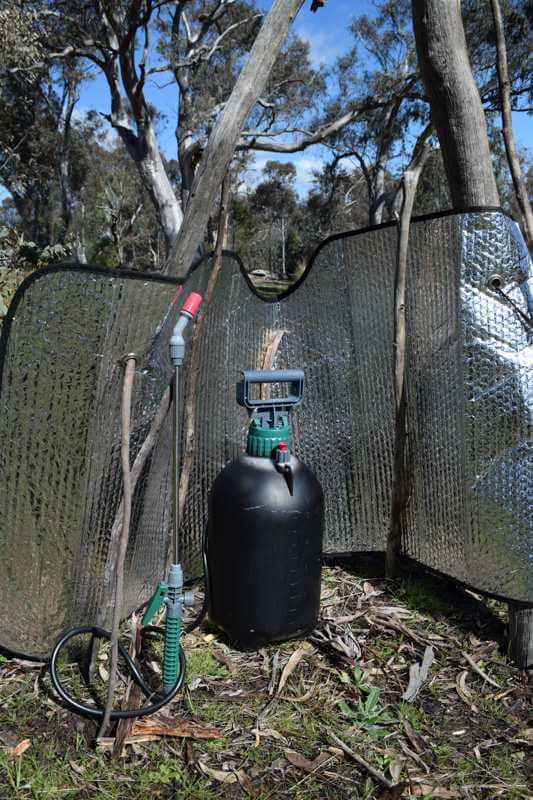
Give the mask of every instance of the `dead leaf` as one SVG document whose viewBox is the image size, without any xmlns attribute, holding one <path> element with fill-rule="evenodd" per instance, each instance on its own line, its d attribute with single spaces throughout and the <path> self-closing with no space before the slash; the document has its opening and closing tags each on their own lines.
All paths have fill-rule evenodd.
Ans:
<svg viewBox="0 0 533 800">
<path fill-rule="evenodd" d="M 218 649 L 213 648 L 212 653 L 213 657 L 220 663 L 226 666 L 231 674 L 235 674 L 237 671 L 237 667 L 235 663 L 229 655 Z"/>
<path fill-rule="evenodd" d="M 271 728 L 262 729 L 253 728 L 251 732 L 256 735 L 256 747 L 259 746 L 261 737 L 272 738 L 286 744 L 287 740 L 284 736 L 277 731 Z"/>
<path fill-rule="evenodd" d="M 403 758 L 396 757 L 390 763 L 388 768 L 391 776 L 395 784 L 398 784 L 399 779 L 403 766 L 404 762 Z"/>
<path fill-rule="evenodd" d="M 197 761 L 195 754 L 194 748 L 190 739 L 185 742 L 185 761 L 188 766 L 195 765 Z"/>
<path fill-rule="evenodd" d="M 343 627 L 335 622 L 330 621 L 315 628 L 310 638 L 312 642 L 322 649 L 330 648 L 339 653 L 348 660 L 352 661 L 361 657 L 361 648 L 355 635 L 348 625 Z"/>
<path fill-rule="evenodd" d="M 456 691 L 462 701 L 471 709 L 473 713 L 477 713 L 478 709 L 472 702 L 472 692 L 467 688 L 466 681 L 469 675 L 469 670 L 464 670 L 457 676 L 456 683 Z"/>
<path fill-rule="evenodd" d="M 245 792 L 250 796 L 256 797 L 257 792 L 250 778 L 247 774 L 243 768 L 236 770 L 236 773 L 239 783 Z"/>
<path fill-rule="evenodd" d="M 80 775 L 84 775 L 85 769 L 84 767 L 78 764 L 74 761 L 70 759 L 69 764 L 71 768 L 76 774 Z"/>
<path fill-rule="evenodd" d="M 315 772 L 322 765 L 331 760 L 333 756 L 325 752 L 320 753 L 315 759 L 311 761 L 297 752 L 292 750 L 285 750 L 285 757 L 294 767 L 308 773 Z"/>
<path fill-rule="evenodd" d="M 294 766 L 299 769 L 309 773 L 313 771 L 312 762 L 300 754 L 295 751 L 289 750 L 285 750 L 285 756 L 288 761 Z"/>
<path fill-rule="evenodd" d="M 21 756 L 31 745 L 31 739 L 24 739 L 19 742 L 15 747 L 9 749 L 8 753 L 11 758 L 17 758 Z"/>
<path fill-rule="evenodd" d="M 198 761 L 198 765 L 202 772 L 208 776 L 221 783 L 228 784 L 232 784 L 238 782 L 238 777 L 234 772 L 215 769 L 208 766 L 201 761 Z"/>
<path fill-rule="evenodd" d="M 384 788 L 378 796 L 379 800 L 399 800 L 402 796 L 408 783 L 404 782 L 401 782 L 390 788 Z"/>
<path fill-rule="evenodd" d="M 434 787 L 432 784 L 422 783 L 410 786 L 410 795 L 413 796 L 423 797 L 427 795 L 436 798 L 459 798 L 463 795 L 457 791 L 440 787 Z"/>
<path fill-rule="evenodd" d="M 278 694 L 280 694 L 290 676 L 294 671 L 304 656 L 309 655 L 309 649 L 300 648 L 293 652 L 283 670 L 280 679 L 277 691 Z"/>
<path fill-rule="evenodd" d="M 429 669 L 434 660 L 434 652 L 432 646 L 426 646 L 422 662 L 420 665 L 417 661 L 409 667 L 409 682 L 407 688 L 402 696 L 403 700 L 409 703 L 413 702 L 428 677 Z"/>
<path fill-rule="evenodd" d="M 416 752 L 420 754 L 426 750 L 426 744 L 422 736 L 416 732 L 412 726 L 408 721 L 404 719 L 403 724 L 404 731 L 411 744 Z"/>
<path fill-rule="evenodd" d="M 109 679 L 109 671 L 102 665 L 104 664 L 98 664 L 98 669 L 101 679 L 106 683 Z"/>
</svg>

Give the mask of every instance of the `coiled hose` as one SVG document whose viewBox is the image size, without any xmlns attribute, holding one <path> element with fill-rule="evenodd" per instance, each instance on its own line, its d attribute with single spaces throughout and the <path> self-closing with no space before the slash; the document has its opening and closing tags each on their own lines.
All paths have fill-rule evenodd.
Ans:
<svg viewBox="0 0 533 800">
<path fill-rule="evenodd" d="M 183 685 L 186 673 L 186 657 L 181 644 L 173 641 L 173 647 L 178 649 L 178 672 L 175 684 L 171 690 L 163 695 L 156 693 L 144 680 L 137 666 L 125 648 L 118 642 L 119 651 L 126 664 L 129 674 L 147 698 L 156 697 L 154 701 L 137 709 L 115 710 L 111 712 L 110 719 L 115 720 L 136 718 L 155 713 L 174 698 Z M 96 626 L 87 625 L 72 628 L 60 637 L 53 648 L 50 658 L 49 665 L 51 680 L 55 690 L 69 710 L 83 717 L 102 721 L 105 709 L 86 705 L 68 693 L 59 677 L 57 661 L 62 648 L 74 637 L 84 634 L 90 634 L 95 638 L 110 640 L 110 632 Z M 184 633 L 189 633 L 200 625 L 206 615 L 208 604 L 207 524 L 204 530 L 202 550 L 202 558 L 204 577 L 204 598 L 202 606 L 196 617 L 184 628 Z M 155 633 L 165 635 L 165 628 L 154 626 L 145 626 L 140 634 Z"/>
</svg>

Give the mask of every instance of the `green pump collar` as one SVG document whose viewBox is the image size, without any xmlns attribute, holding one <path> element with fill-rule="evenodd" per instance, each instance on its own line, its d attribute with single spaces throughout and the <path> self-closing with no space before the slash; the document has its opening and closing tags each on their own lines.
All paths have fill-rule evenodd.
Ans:
<svg viewBox="0 0 533 800">
<path fill-rule="evenodd" d="M 288 417 L 283 417 L 284 424 L 275 428 L 271 428 L 261 427 L 261 423 L 259 419 L 253 418 L 249 427 L 246 451 L 248 455 L 263 457 L 271 457 L 274 449 L 282 442 L 287 442 L 290 451 L 292 448 L 292 436 L 288 421 Z"/>
</svg>

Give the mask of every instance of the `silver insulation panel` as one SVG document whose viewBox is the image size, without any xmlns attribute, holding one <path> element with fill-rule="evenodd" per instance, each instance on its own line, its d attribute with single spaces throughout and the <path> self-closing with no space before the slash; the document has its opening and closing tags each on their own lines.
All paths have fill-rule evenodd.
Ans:
<svg viewBox="0 0 533 800">
<path fill-rule="evenodd" d="M 61 630 L 74 624 L 105 621 L 109 614 L 102 601 L 108 598 L 114 568 L 108 557 L 113 526 L 121 498 L 120 441 L 120 407 L 123 369 L 119 361 L 128 352 L 139 354 L 132 414 L 132 459 L 138 454 L 171 376 L 168 354 L 168 337 L 175 318 L 170 306 L 178 288 L 175 281 L 154 280 L 77 267 L 37 272 L 14 300 L 2 339 L 0 410 L 0 601 L 3 605 L 0 644 L 13 651 L 31 654 L 46 654 Z M 168 546 L 169 459 L 162 464 L 151 458 L 144 469 L 135 494 L 127 574 L 126 608 L 130 610 L 146 599 L 164 572 Z"/>
<path fill-rule="evenodd" d="M 121 356 L 131 351 L 141 353 L 134 393 L 132 458 L 139 452 L 170 379 L 167 349 L 175 284 L 117 273 L 73 268 L 44 273 L 22 293 L 3 340 L 4 353 L 0 403 L 0 540 L 4 557 L 0 563 L 0 599 L 4 609 L 0 645 L 20 652 L 45 653 L 64 626 L 106 620 L 112 570 L 110 542 L 121 494 L 119 459 Z M 531 289 L 528 256 L 514 222 L 498 211 L 435 216 L 411 224 L 408 313 L 408 460 L 409 501 L 404 522 L 404 552 L 413 559 L 482 591 L 519 601 L 533 602 L 533 472 L 532 468 L 533 356 L 531 330 L 519 312 L 527 315 Z M 220 469 L 244 448 L 247 416 L 235 403 L 235 385 L 241 369 L 302 367 L 306 372 L 305 400 L 292 419 L 297 451 L 321 479 L 326 498 L 326 554 L 383 551 L 389 523 L 393 444 L 393 309 L 397 228 L 392 225 L 335 237 L 322 245 L 300 284 L 286 298 L 269 303 L 254 294 L 236 259 L 226 256 L 206 314 L 196 327 L 184 371 L 182 435 L 182 556 L 189 574 L 197 574 L 210 485 Z M 168 553 L 170 430 L 167 418 L 136 489 L 128 568 L 125 613 L 145 601 L 163 574 Z M 183 290 L 206 291 L 210 265 L 207 260 L 189 277 Z M 496 274 L 504 294 L 492 288 Z"/>
</svg>

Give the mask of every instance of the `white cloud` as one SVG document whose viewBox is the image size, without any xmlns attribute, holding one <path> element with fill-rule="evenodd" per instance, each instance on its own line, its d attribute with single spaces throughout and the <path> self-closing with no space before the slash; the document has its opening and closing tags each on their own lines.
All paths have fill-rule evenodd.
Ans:
<svg viewBox="0 0 533 800">
<path fill-rule="evenodd" d="M 332 64 L 342 51 L 342 37 L 340 37 L 333 32 L 317 31 L 310 30 L 306 25 L 300 25 L 296 32 L 298 36 L 309 43 L 310 47 L 310 60 L 313 67 L 317 68 L 325 64 Z"/>
<path fill-rule="evenodd" d="M 312 156 L 300 156 L 298 159 L 294 161 L 297 171 L 297 175 L 296 180 L 298 184 L 306 185 L 313 183 L 313 172 L 321 169 L 324 163 L 323 159 Z"/>
</svg>

